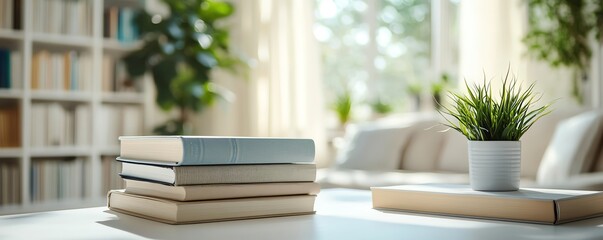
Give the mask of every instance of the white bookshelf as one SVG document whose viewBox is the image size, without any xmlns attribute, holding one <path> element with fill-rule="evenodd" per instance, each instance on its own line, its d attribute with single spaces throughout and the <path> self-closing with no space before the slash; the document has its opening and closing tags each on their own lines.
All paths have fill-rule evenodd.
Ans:
<svg viewBox="0 0 603 240">
<path fill-rule="evenodd" d="M 107 130 L 97 126 L 106 126 L 100 118 L 103 106 L 136 106 L 141 110 L 140 126 L 142 126 L 142 134 L 149 132 L 148 123 L 143 122 L 154 102 L 149 101 L 149 83 L 143 83 L 140 92 L 107 92 L 103 90 L 101 75 L 103 71 L 102 63 L 103 53 L 118 57 L 141 46 L 139 43 L 123 44 L 115 40 L 111 40 L 103 38 L 103 13 L 106 7 L 113 6 L 144 7 L 144 1 L 140 0 L 117 1 L 113 0 L 79 0 L 89 1 L 92 15 L 90 30 L 91 36 L 42 33 L 34 31 L 34 2 L 43 0 L 22 0 L 22 30 L 0 29 L 0 48 L 7 48 L 20 52 L 22 57 L 22 86 L 17 89 L 0 89 L 0 102 L 18 104 L 20 113 L 21 147 L 0 148 L 0 161 L 18 161 L 20 172 L 21 201 L 17 204 L 0 205 L 0 215 L 11 213 L 66 209 L 81 206 L 93 206 L 105 203 L 102 182 L 104 178 L 101 167 L 101 157 L 106 156 L 115 156 L 120 153 L 117 145 L 109 145 L 101 142 L 100 137 Z M 90 112 L 90 130 L 89 144 L 84 146 L 59 146 L 37 147 L 32 146 L 32 105 L 38 103 L 58 103 L 64 105 L 88 105 Z M 90 85 L 88 91 L 66 90 L 32 90 L 32 59 L 35 52 L 42 49 L 52 51 L 65 51 L 74 50 L 88 53 L 91 58 L 91 72 L 87 74 Z M 30 185 L 32 180 L 32 162 L 41 158 L 74 157 L 83 158 L 85 171 L 84 195 L 80 198 L 61 201 L 51 200 L 43 202 L 32 202 Z"/>
</svg>

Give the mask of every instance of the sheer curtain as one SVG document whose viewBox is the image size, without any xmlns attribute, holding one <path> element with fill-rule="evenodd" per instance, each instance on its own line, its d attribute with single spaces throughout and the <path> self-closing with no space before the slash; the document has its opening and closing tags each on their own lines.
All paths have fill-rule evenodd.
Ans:
<svg viewBox="0 0 603 240">
<path fill-rule="evenodd" d="M 460 71 L 461 79 L 466 79 L 468 83 L 475 82 L 482 83 L 484 71 L 487 78 L 495 80 L 505 75 L 508 66 L 521 79 L 526 79 L 526 61 L 522 57 L 524 50 L 521 41 L 525 27 L 525 15 L 522 8 L 521 0 L 496 0 L 492 1 L 472 0 L 461 0 L 460 5 L 459 21 L 460 25 L 460 60 Z"/>
<path fill-rule="evenodd" d="M 235 0 L 236 13 L 229 24 L 231 31 L 231 38 L 233 50 L 246 56 L 250 61 L 251 65 L 247 79 L 236 79 L 224 73 L 216 72 L 216 78 L 218 83 L 235 92 L 236 100 L 231 103 L 222 103 L 204 112 L 197 121 L 196 129 L 200 134 L 223 135 L 240 135 L 274 137 L 301 137 L 314 139 L 317 147 L 317 161 L 323 157 L 326 149 L 322 84 L 320 77 L 318 46 L 313 35 L 313 1 L 301 0 Z"/>
<path fill-rule="evenodd" d="M 545 62 L 535 60 L 527 54 L 527 50 L 522 40 L 528 29 L 527 21 L 528 15 L 527 2 L 522 0 L 493 0 L 489 1 L 477 0 L 461 0 L 460 5 L 460 24 L 459 79 L 466 79 L 468 83 L 482 82 L 484 72 L 488 80 L 492 80 L 492 85 L 497 90 L 501 84 L 501 79 L 510 65 L 512 71 L 524 85 L 535 82 L 537 91 L 543 93 L 542 103 L 557 100 L 555 104 L 556 108 L 575 108 L 577 103 L 573 100 L 570 94 L 571 82 L 571 72 L 566 69 L 553 69 Z M 458 84 L 464 84 L 461 80 Z"/>
</svg>

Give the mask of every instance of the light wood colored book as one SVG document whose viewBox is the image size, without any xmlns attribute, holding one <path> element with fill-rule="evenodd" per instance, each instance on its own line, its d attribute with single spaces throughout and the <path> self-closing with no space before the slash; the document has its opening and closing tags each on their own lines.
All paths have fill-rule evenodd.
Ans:
<svg viewBox="0 0 603 240">
<path fill-rule="evenodd" d="M 274 182 L 314 182 L 316 175 L 316 164 L 255 164 L 233 165 L 212 165 L 190 166 L 175 166 L 171 167 L 122 162 L 122 170 L 121 174 L 122 178 L 129 179 L 149 181 L 179 186 L 205 184 L 263 183 Z"/>
<path fill-rule="evenodd" d="M 317 195 L 320 190 L 319 183 L 309 182 L 276 183 L 242 184 L 218 184 L 200 185 L 178 186 L 171 186 L 155 183 L 142 181 L 126 180 L 126 193 L 169 199 L 179 201 L 195 201 L 204 200 L 225 199 L 255 197 L 295 195 Z"/>
<path fill-rule="evenodd" d="M 183 202 L 130 194 L 115 190 L 108 193 L 108 206 L 111 210 L 143 218 L 170 224 L 184 224 L 247 219 L 297 215 L 310 214 L 314 214 L 314 202 L 316 196 L 310 195 L 302 195 L 271 197 L 245 198 L 220 200 Z"/>
<path fill-rule="evenodd" d="M 424 185 L 406 185 L 386 187 L 372 187 L 373 207 L 377 209 L 385 209 L 444 215 L 491 219 L 550 224 L 559 224 L 603 215 L 603 192 L 593 191 L 584 191 L 522 188 L 518 191 L 504 192 L 491 192 L 475 191 L 465 185 L 426 184 Z"/>
</svg>

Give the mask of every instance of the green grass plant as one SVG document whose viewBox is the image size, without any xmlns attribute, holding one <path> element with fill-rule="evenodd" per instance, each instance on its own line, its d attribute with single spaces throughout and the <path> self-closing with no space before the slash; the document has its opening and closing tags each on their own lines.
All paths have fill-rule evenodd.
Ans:
<svg viewBox="0 0 603 240">
<path fill-rule="evenodd" d="M 534 83 L 530 84 L 526 89 L 522 89 L 521 85 L 514 76 L 510 78 L 508 70 L 497 99 L 493 94 L 491 83 L 487 81 L 484 73 L 484 80 L 482 85 L 474 84 L 470 87 L 465 80 L 465 85 L 467 92 L 465 95 L 449 92 L 449 97 L 453 106 L 449 107 L 443 106 L 439 110 L 446 120 L 445 125 L 461 133 L 466 136 L 468 140 L 475 141 L 518 141 L 529 128 L 539 119 L 549 113 L 550 103 L 536 108 L 536 104 L 542 96 L 541 94 L 534 92 Z M 452 117 L 455 121 L 445 115 Z"/>
</svg>

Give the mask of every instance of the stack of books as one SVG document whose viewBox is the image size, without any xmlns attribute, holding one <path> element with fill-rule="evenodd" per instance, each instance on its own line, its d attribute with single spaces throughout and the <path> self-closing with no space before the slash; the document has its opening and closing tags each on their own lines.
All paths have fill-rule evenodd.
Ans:
<svg viewBox="0 0 603 240">
<path fill-rule="evenodd" d="M 181 224 L 282 216 L 309 214 L 314 213 L 314 202 L 320 188 L 314 181 L 316 176 L 316 166 L 312 163 L 314 159 L 314 142 L 310 139 L 252 138 L 198 137 L 169 136 L 165 137 L 120 137 L 120 156 L 116 159 L 122 163 L 121 177 L 127 181 L 125 190 L 110 191 L 108 195 L 108 205 L 111 210 L 170 224 Z"/>
</svg>

